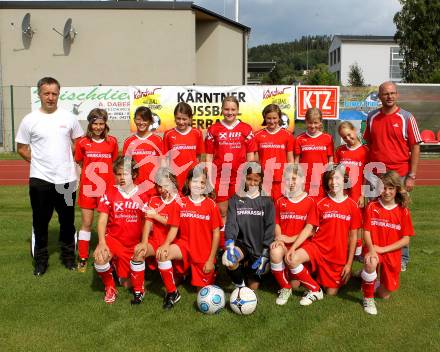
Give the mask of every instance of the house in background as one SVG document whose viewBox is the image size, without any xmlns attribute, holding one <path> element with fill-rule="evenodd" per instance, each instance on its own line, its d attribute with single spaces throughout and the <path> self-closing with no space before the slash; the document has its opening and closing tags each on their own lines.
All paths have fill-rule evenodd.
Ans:
<svg viewBox="0 0 440 352">
<path fill-rule="evenodd" d="M 335 35 L 332 40 L 329 50 L 329 71 L 336 74 L 337 78 L 342 85 L 348 85 L 348 78 L 350 70 L 350 66 L 356 63 L 362 70 L 363 77 L 367 85 L 378 85 L 385 81 L 401 82 L 402 78 L 400 64 L 403 59 L 399 52 L 399 47 L 393 36 L 351 35 Z"/>
</svg>

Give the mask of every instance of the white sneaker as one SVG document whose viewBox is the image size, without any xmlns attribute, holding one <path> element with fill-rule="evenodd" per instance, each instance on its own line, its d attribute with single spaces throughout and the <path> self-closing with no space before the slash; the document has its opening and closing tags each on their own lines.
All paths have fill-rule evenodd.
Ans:
<svg viewBox="0 0 440 352">
<path fill-rule="evenodd" d="M 374 298 L 364 298 L 363 301 L 363 307 L 365 312 L 371 315 L 377 315 L 377 310 Z"/>
<path fill-rule="evenodd" d="M 279 293 L 279 294 L 276 300 L 276 304 L 279 305 L 285 305 L 288 301 L 292 293 L 292 289 L 284 288 L 283 288 L 277 292 Z"/>
<path fill-rule="evenodd" d="M 323 298 L 323 292 L 321 288 L 318 292 L 307 291 L 300 301 L 300 305 L 305 306 L 311 305 L 313 302 L 324 299 Z"/>
</svg>

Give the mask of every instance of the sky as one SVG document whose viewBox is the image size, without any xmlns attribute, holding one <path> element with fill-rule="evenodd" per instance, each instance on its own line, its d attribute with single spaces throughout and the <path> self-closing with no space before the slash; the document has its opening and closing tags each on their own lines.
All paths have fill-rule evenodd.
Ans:
<svg viewBox="0 0 440 352">
<path fill-rule="evenodd" d="M 288 42 L 306 35 L 333 35 L 337 34 L 352 35 L 394 35 L 396 29 L 393 20 L 394 14 L 400 10 L 401 6 L 398 0 L 240 0 L 239 22 L 251 28 L 249 47 L 278 42 Z M 234 18 L 235 0 L 194 0 L 196 4 L 232 19 Z"/>
<path fill-rule="evenodd" d="M 337 34 L 350 35 L 394 35 L 396 29 L 393 20 L 394 14 L 400 10 L 401 6 L 399 0 L 240 0 L 239 22 L 251 28 L 251 32 L 249 40 L 249 47 L 265 44 L 288 42 L 309 35 L 333 35 Z M 229 18 L 234 20 L 235 8 L 235 0 L 193 0 L 194 3 Z M 192 1 L 190 0 L 176 0 L 180 1 Z"/>
</svg>

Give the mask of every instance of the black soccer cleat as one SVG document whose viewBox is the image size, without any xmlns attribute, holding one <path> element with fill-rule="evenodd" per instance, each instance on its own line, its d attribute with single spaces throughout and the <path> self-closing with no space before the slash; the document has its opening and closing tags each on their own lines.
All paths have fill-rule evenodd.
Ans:
<svg viewBox="0 0 440 352">
<path fill-rule="evenodd" d="M 131 301 L 131 305 L 138 305 L 142 303 L 144 298 L 144 293 L 139 291 L 137 291 L 133 293 L 133 299 Z"/>
<path fill-rule="evenodd" d="M 49 266 L 45 263 L 36 263 L 35 266 L 33 274 L 36 276 L 41 276 L 45 274 L 47 270 L 47 266 Z"/>
<path fill-rule="evenodd" d="M 176 303 L 180 301 L 181 297 L 181 296 L 178 290 L 175 290 L 177 291 L 171 293 L 167 293 L 164 299 L 163 308 L 166 309 L 172 309 Z"/>
</svg>

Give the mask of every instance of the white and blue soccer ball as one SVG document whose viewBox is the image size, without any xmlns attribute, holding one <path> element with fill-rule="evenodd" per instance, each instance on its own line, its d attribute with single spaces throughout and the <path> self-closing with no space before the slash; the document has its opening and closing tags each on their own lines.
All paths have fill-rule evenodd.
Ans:
<svg viewBox="0 0 440 352">
<path fill-rule="evenodd" d="M 247 315 L 252 314 L 255 310 L 257 306 L 258 301 L 255 292 L 251 289 L 247 287 L 239 287 L 234 290 L 231 294 L 230 299 L 230 306 L 232 310 L 236 313 L 240 315 Z"/>
<path fill-rule="evenodd" d="M 197 306 L 200 311 L 205 314 L 217 314 L 220 310 L 224 308 L 225 304 L 225 295 L 223 290 L 219 286 L 213 285 L 209 285 L 202 288 L 199 292 L 197 298 Z"/>
</svg>

